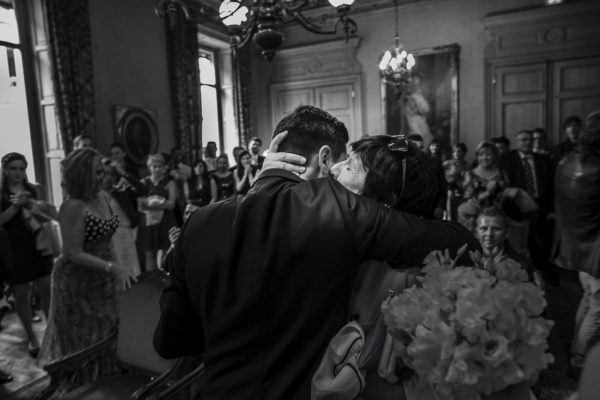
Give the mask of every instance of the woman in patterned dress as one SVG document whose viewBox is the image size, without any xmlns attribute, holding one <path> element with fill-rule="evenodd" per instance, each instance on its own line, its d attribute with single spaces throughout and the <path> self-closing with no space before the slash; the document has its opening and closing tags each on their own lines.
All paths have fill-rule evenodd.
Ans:
<svg viewBox="0 0 600 400">
<path fill-rule="evenodd" d="M 498 151 L 496 146 L 488 141 L 480 143 L 475 152 L 478 165 L 466 173 L 463 185 L 465 200 L 471 200 L 477 202 L 480 207 L 486 207 L 497 206 L 501 208 L 501 200 L 503 199 L 504 191 L 508 185 L 508 179 L 505 173 L 497 166 Z"/>
<path fill-rule="evenodd" d="M 63 251 L 52 272 L 51 301 L 49 319 L 40 354 L 40 364 L 43 366 L 96 343 L 107 337 L 118 323 L 119 294 L 135 281 L 135 276 L 129 268 L 116 264 L 111 238 L 119 223 L 118 218 L 111 208 L 109 196 L 99 189 L 105 174 L 100 154 L 91 149 L 80 149 L 72 152 L 63 162 L 63 182 L 68 198 L 61 206 L 59 214 L 63 244 Z M 88 382 L 114 368 L 114 353 L 89 363 L 80 371 L 83 382 Z M 69 387 L 62 387 L 58 390 L 69 390 Z"/>
</svg>

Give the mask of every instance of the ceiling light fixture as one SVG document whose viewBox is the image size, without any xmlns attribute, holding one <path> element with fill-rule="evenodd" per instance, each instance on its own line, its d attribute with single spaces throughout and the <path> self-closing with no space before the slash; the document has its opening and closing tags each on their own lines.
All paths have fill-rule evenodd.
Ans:
<svg viewBox="0 0 600 400">
<path fill-rule="evenodd" d="M 260 50 L 263 57 L 270 61 L 284 40 L 284 35 L 280 28 L 284 25 L 295 22 L 310 32 L 318 34 L 335 34 L 340 26 L 343 31 L 346 39 L 357 32 L 357 24 L 348 16 L 351 6 L 355 0 L 328 0 L 330 5 L 336 9 L 338 16 L 333 28 L 329 29 L 310 21 L 302 12 L 311 6 L 308 0 L 223 0 L 220 5 L 218 11 L 198 0 L 159 0 L 155 10 L 159 16 L 169 15 L 182 10 L 186 19 L 190 20 L 196 12 L 202 17 L 207 17 L 213 20 L 217 20 L 227 26 L 230 39 L 231 46 L 235 48 L 243 47 L 251 39 Z"/>
</svg>

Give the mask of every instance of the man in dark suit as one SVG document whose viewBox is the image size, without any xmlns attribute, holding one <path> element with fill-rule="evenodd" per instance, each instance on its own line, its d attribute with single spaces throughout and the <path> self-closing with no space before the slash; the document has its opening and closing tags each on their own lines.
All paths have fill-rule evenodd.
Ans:
<svg viewBox="0 0 600 400">
<path fill-rule="evenodd" d="M 260 154 L 260 152 L 262 145 L 262 140 L 257 137 L 252 137 L 248 144 L 249 151 L 251 155 L 251 164 L 258 169 L 262 169 L 265 157 Z"/>
<path fill-rule="evenodd" d="M 279 151 L 303 155 L 307 161 L 305 171 L 299 175 L 285 170 L 273 169 L 263 172 L 245 198 L 231 199 L 209 205 L 195 212 L 184 227 L 169 260 L 173 280 L 161 297 L 161 318 L 154 337 L 155 347 L 160 354 L 169 358 L 203 353 L 206 370 L 203 398 L 207 400 L 222 399 L 305 400 L 310 398 L 310 382 L 330 339 L 345 324 L 352 288 L 360 265 L 365 259 L 385 260 L 398 269 L 421 265 L 426 254 L 435 249 L 449 248 L 453 252 L 467 242 L 472 250 L 480 247 L 475 238 L 459 224 L 443 221 L 429 221 L 394 210 L 365 197 L 353 194 L 329 176 L 330 166 L 346 157 L 347 130 L 341 122 L 322 110 L 309 106 L 301 106 L 281 120 L 274 132 L 288 131 L 288 135 L 279 146 Z"/>
<path fill-rule="evenodd" d="M 517 133 L 516 142 L 516 149 L 506 153 L 499 159 L 499 166 L 506 172 L 509 182 L 509 186 L 523 189 L 531 195 L 538 205 L 538 210 L 521 218 L 529 220 L 530 225 L 528 243 L 530 255 L 536 267 L 547 274 L 550 274 L 550 278 L 554 279 L 553 269 L 547 264 L 552 241 L 553 226 L 550 220 L 553 209 L 553 186 L 554 168 L 551 159 L 545 155 L 533 153 L 533 133 L 529 130 L 523 130 Z"/>
</svg>

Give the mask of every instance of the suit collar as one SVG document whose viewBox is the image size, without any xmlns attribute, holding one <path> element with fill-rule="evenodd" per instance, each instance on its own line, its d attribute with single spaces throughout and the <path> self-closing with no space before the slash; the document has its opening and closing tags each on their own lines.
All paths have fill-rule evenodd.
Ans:
<svg viewBox="0 0 600 400">
<path fill-rule="evenodd" d="M 257 184 L 259 181 L 271 178 L 277 178 L 298 183 L 305 181 L 297 175 L 291 172 L 281 169 L 270 169 L 260 173 L 259 177 L 255 181 L 253 186 Z"/>
</svg>

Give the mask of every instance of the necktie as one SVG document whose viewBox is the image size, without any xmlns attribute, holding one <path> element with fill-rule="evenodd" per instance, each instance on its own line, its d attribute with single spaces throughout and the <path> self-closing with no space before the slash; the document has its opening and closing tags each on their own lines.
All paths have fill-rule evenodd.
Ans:
<svg viewBox="0 0 600 400">
<path fill-rule="evenodd" d="M 535 198 L 535 184 L 534 180 L 533 171 L 529 162 L 530 156 L 524 156 L 522 162 L 523 160 L 523 165 L 525 181 L 525 189 L 531 196 Z"/>
</svg>

